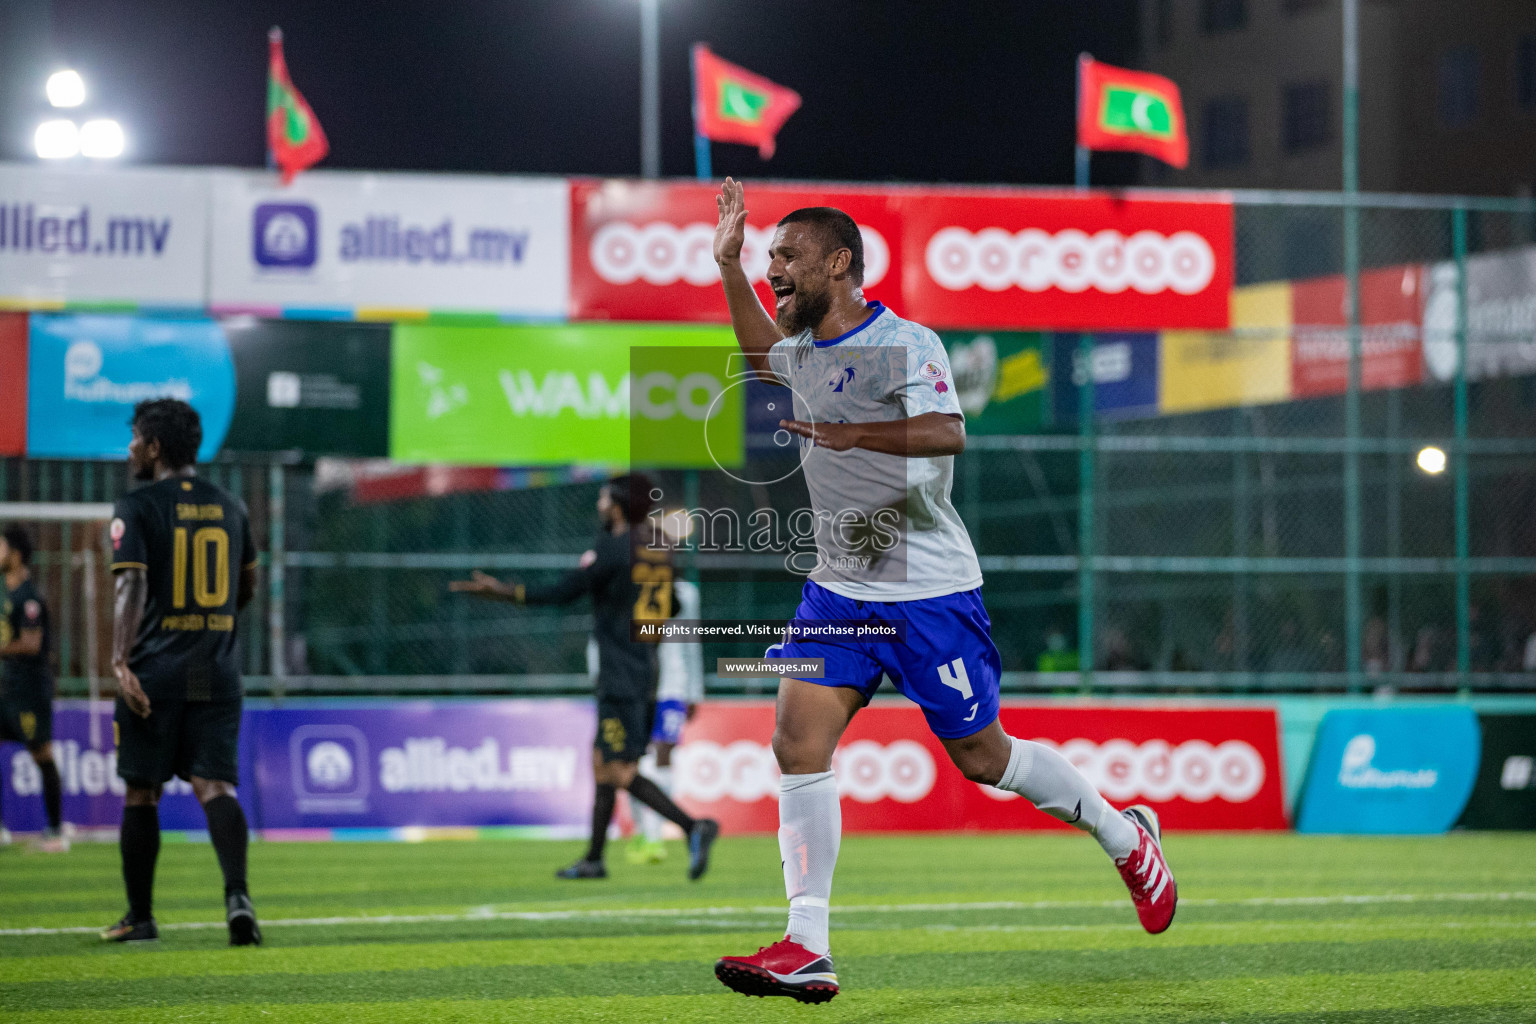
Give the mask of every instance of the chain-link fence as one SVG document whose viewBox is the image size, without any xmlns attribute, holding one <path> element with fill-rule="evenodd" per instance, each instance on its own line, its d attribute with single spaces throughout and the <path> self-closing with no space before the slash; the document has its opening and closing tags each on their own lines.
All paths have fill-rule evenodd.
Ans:
<svg viewBox="0 0 1536 1024">
<path fill-rule="evenodd" d="M 1338 195 L 1237 195 L 1237 292 L 1230 332 L 1164 332 L 1156 345 L 1155 404 L 1114 406 L 1095 346 L 1138 341 L 1076 340 L 1080 381 L 1061 389 L 1039 433 L 973 436 L 957 461 L 953 498 L 978 548 L 1007 690 L 1205 691 L 1536 688 L 1536 205 L 1509 201 L 1367 197 L 1353 212 Z M 313 466 L 223 462 L 207 471 L 249 501 L 257 535 L 272 551 L 268 586 L 242 622 L 252 685 L 296 692 L 557 692 L 584 688 L 588 609 L 516 609 L 448 593 L 447 582 L 476 568 L 538 582 L 574 565 L 596 530 L 597 475 L 567 472 L 414 472 L 407 487 Z M 686 551 L 708 618 L 785 619 L 793 612 L 802 583 L 776 554 Z M 121 466 L 13 461 L 0 466 L 0 501 L 108 501 L 127 485 Z M 720 472 L 658 474 L 669 505 L 750 512 L 804 500 L 791 483 L 749 487 Z M 50 593 L 78 608 L 83 587 L 59 568 L 90 546 L 88 527 L 44 524 L 40 561 Z M 57 651 L 67 687 L 87 676 L 82 614 L 73 613 Z M 99 583 L 97 623 L 110 620 L 109 585 Z M 759 652 L 709 644 L 706 659 Z M 723 691 L 770 684 L 711 681 Z"/>
</svg>

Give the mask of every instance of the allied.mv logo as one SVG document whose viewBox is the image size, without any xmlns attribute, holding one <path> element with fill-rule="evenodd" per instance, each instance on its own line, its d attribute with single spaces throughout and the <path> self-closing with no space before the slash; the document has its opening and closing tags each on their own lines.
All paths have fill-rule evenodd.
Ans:
<svg viewBox="0 0 1536 1024">
<path fill-rule="evenodd" d="M 253 257 L 259 266 L 273 268 L 308 268 L 316 265 L 318 252 L 318 218 L 316 209 L 308 203 L 262 203 L 255 207 L 253 225 Z"/>
</svg>

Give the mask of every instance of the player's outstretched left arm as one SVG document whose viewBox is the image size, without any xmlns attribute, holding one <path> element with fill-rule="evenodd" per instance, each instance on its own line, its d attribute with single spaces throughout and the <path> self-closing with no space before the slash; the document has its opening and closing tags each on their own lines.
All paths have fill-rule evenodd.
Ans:
<svg viewBox="0 0 1536 1024">
<path fill-rule="evenodd" d="M 810 440 L 817 446 L 841 452 L 856 448 L 911 458 L 926 458 L 956 455 L 963 452 L 965 445 L 965 428 L 963 418 L 948 413 L 926 412 L 913 417 L 890 421 L 859 423 L 814 423 L 796 420 L 780 420 L 780 426 L 790 432 Z"/>
</svg>

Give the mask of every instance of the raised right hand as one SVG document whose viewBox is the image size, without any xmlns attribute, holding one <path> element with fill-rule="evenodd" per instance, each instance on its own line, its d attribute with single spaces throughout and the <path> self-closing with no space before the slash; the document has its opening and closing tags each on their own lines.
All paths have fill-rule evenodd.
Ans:
<svg viewBox="0 0 1536 1024">
<path fill-rule="evenodd" d="M 747 213 L 744 202 L 744 188 L 728 176 L 722 185 L 720 193 L 717 197 L 718 220 L 713 247 L 714 259 L 721 265 L 739 262 L 745 238 L 745 229 Z"/>
</svg>

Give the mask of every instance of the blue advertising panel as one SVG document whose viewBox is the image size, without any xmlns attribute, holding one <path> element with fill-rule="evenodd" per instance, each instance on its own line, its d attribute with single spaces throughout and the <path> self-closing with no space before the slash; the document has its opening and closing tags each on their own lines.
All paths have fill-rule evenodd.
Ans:
<svg viewBox="0 0 1536 1024">
<path fill-rule="evenodd" d="M 252 827 L 276 837 L 289 830 L 387 830 L 416 827 L 533 826 L 554 834 L 582 834 L 588 826 L 592 794 L 591 748 L 597 719 L 591 701 L 507 699 L 476 701 L 351 701 L 280 707 L 246 707 L 241 722 L 239 797 Z M 120 823 L 124 785 L 117 776 L 111 702 L 97 703 L 94 744 L 87 701 L 58 701 L 55 706 L 55 751 L 64 788 L 64 820 L 82 828 L 116 827 Z M 5 826 L 16 832 L 37 832 L 45 826 L 40 774 L 22 744 L 0 743 L 0 783 Z M 174 779 L 166 788 L 160 807 L 162 829 L 204 831 L 207 823 L 187 783 Z"/>
<path fill-rule="evenodd" d="M 1296 819 L 1298 832 L 1373 834 L 1435 834 L 1447 831 L 1461 814 L 1472 791 L 1480 759 L 1480 727 L 1472 708 L 1447 706 L 1328 711 L 1320 725 Z"/>
<path fill-rule="evenodd" d="M 1117 419 L 1156 415 L 1158 410 L 1159 352 L 1158 335 L 1154 333 L 1109 332 L 1093 334 L 1092 358 L 1095 410 L 1100 419 Z M 1076 424 L 1078 417 L 1078 388 L 1087 378 L 1080 349 L 1082 335 L 1076 333 L 1056 333 L 1051 336 L 1051 369 L 1049 375 L 1053 423 L 1059 427 Z"/>
<path fill-rule="evenodd" d="M 83 828 L 116 827 L 120 824 L 125 786 L 116 773 L 117 754 L 112 721 L 112 702 L 56 701 L 53 726 L 54 753 L 61 777 L 63 820 Z M 41 775 L 25 747 L 18 743 L 0 743 L 0 788 L 3 792 L 3 825 L 15 832 L 38 832 L 46 826 Z M 206 831 L 206 820 L 188 782 L 176 778 L 165 786 L 159 806 L 159 821 L 164 830 Z M 241 782 L 237 792 L 249 818 L 255 813 L 251 739 L 243 729 L 240 741 Z M 95 717 L 94 737 L 91 717 Z"/>
<path fill-rule="evenodd" d="M 226 337 L 216 322 L 203 319 L 152 319 L 115 315 L 34 315 L 31 319 L 28 370 L 27 455 L 35 457 L 92 458 L 125 457 L 130 436 L 128 423 L 134 404 L 147 398 L 174 397 L 190 402 L 201 414 L 204 436 L 198 459 L 212 458 L 222 444 L 232 418 L 235 399 L 235 369 Z"/>
<path fill-rule="evenodd" d="M 458 827 L 524 825 L 580 827 L 589 819 L 592 789 L 591 748 L 596 723 L 593 705 L 589 701 L 508 699 L 492 701 L 384 701 L 332 706 L 264 709 L 248 713 L 246 724 L 256 735 L 263 829 L 330 828 Z"/>
</svg>

